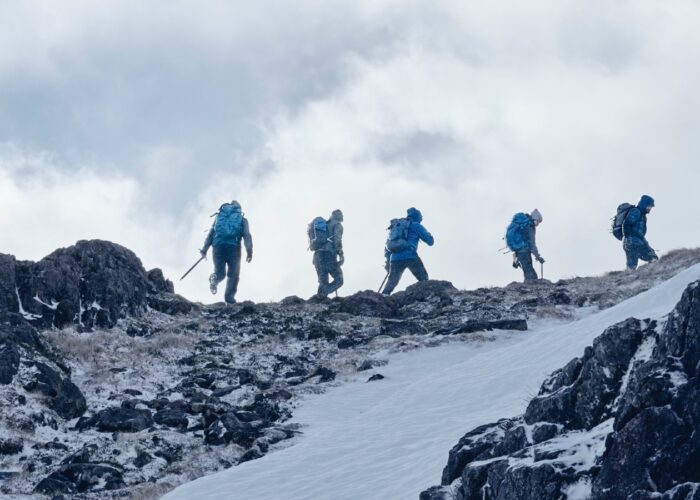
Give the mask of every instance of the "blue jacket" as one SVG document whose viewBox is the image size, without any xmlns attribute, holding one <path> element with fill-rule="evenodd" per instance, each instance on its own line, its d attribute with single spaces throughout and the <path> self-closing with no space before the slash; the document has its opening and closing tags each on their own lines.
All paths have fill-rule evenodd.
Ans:
<svg viewBox="0 0 700 500">
<path fill-rule="evenodd" d="M 418 209 L 410 208 L 407 213 L 407 218 L 411 223 L 408 230 L 408 238 L 409 248 L 401 252 L 391 253 L 385 249 L 385 256 L 391 262 L 411 260 L 418 258 L 417 249 L 421 240 L 431 247 L 434 243 L 434 238 L 425 228 L 421 223 L 422 219 L 422 214 Z"/>
<path fill-rule="evenodd" d="M 623 236 L 626 238 L 646 242 L 645 238 L 647 230 L 647 209 L 654 206 L 654 199 L 647 195 L 642 196 L 638 205 L 630 210 L 623 224 Z"/>
</svg>

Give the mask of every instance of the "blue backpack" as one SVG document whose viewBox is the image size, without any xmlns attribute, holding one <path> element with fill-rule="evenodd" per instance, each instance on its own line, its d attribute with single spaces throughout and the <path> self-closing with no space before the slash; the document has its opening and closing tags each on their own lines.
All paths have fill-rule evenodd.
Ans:
<svg viewBox="0 0 700 500">
<path fill-rule="evenodd" d="M 216 242 L 227 243 L 238 243 L 242 235 L 243 225 L 243 215 L 240 206 L 231 204 L 223 204 L 219 210 L 214 225 Z"/>
<path fill-rule="evenodd" d="M 527 238 L 527 232 L 532 224 L 532 220 L 530 216 L 524 213 L 518 213 L 513 217 L 512 221 L 507 228 L 505 238 L 506 244 L 511 251 L 516 252 L 524 250 L 528 247 Z"/>
<path fill-rule="evenodd" d="M 398 253 L 409 249 L 408 234 L 411 223 L 412 222 L 405 218 L 399 219 L 392 219 L 388 229 L 389 233 L 385 248 L 391 253 Z"/>
<path fill-rule="evenodd" d="M 328 225 L 326 220 L 322 217 L 315 217 L 307 227 L 307 233 L 309 241 L 309 250 L 316 251 L 323 249 L 329 240 L 328 235 Z"/>
</svg>

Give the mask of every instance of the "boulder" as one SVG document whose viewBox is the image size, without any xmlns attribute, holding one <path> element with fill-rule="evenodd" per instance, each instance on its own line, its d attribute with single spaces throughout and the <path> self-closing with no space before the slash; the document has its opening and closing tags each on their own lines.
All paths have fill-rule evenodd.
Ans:
<svg viewBox="0 0 700 500">
<path fill-rule="evenodd" d="M 29 392 L 39 392 L 47 398 L 47 405 L 59 415 L 65 419 L 72 419 L 83 415 L 86 410 L 86 402 L 85 398 L 80 390 L 70 379 L 62 377 L 60 373 L 45 364 L 37 361 L 34 365 L 36 372 L 32 381 L 25 386 L 25 390 Z"/>
<path fill-rule="evenodd" d="M 35 488 L 35 492 L 47 495 L 69 494 L 115 490 L 125 486 L 121 471 L 111 466 L 96 464 L 68 464 L 61 467 L 39 483 Z"/>
<path fill-rule="evenodd" d="M 443 299 L 449 297 L 458 291 L 451 282 L 447 281 L 431 280 L 418 282 L 408 287 L 403 291 L 395 293 L 392 297 L 394 301 L 400 308 L 416 302 L 423 302 L 431 298 Z"/>
<path fill-rule="evenodd" d="M 148 294 L 155 294 L 163 292 L 173 294 L 175 291 L 172 281 L 166 279 L 161 269 L 156 268 L 147 272 L 148 290 Z"/>
<path fill-rule="evenodd" d="M 372 291 L 367 290 L 358 292 L 352 295 L 339 300 L 340 304 L 338 310 L 341 312 L 357 316 L 364 316 L 386 318 L 396 317 L 397 311 L 397 306 L 393 299 Z"/>
<path fill-rule="evenodd" d="M 95 417 L 95 426 L 99 432 L 122 432 L 129 433 L 142 431 L 152 426 L 153 422 L 151 411 L 146 409 L 120 408 L 108 408 L 99 412 Z"/>
<path fill-rule="evenodd" d="M 16 266 L 16 282 L 23 308 L 27 313 L 37 317 L 37 325 L 62 327 L 74 323 L 90 327 L 113 327 L 120 318 L 142 315 L 146 308 L 146 300 L 149 287 L 148 277 L 138 257 L 131 251 L 117 244 L 99 240 L 78 241 L 75 246 L 58 250 L 38 262 L 18 262 Z"/>
</svg>

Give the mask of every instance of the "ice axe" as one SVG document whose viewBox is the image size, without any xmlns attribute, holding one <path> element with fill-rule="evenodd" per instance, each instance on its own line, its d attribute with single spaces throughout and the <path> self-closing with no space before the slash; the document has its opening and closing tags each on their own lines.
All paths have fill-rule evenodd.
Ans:
<svg viewBox="0 0 700 500">
<path fill-rule="evenodd" d="M 384 286 L 389 276 L 389 275 L 388 271 L 384 279 L 381 284 L 377 293 L 381 293 L 382 289 Z"/>
<path fill-rule="evenodd" d="M 206 259 L 206 255 L 202 255 L 199 260 L 196 261 L 194 265 L 192 265 L 189 269 L 180 279 L 180 281 L 181 281 L 202 261 Z"/>
</svg>

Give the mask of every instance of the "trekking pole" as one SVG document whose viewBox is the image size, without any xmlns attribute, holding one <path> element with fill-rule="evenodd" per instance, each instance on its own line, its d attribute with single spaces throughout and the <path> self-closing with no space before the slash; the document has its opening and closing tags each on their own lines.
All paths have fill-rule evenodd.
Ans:
<svg viewBox="0 0 700 500">
<path fill-rule="evenodd" d="M 544 263 L 541 262 L 540 265 L 541 263 L 541 272 L 540 279 L 544 279 L 544 274 L 543 269 Z"/>
<path fill-rule="evenodd" d="M 205 260 L 206 256 L 202 256 L 180 279 L 181 282 L 201 261 Z"/>
<path fill-rule="evenodd" d="M 381 291 L 389 276 L 389 275 L 388 271 L 384 279 L 381 284 L 377 293 L 381 293 Z"/>
</svg>

